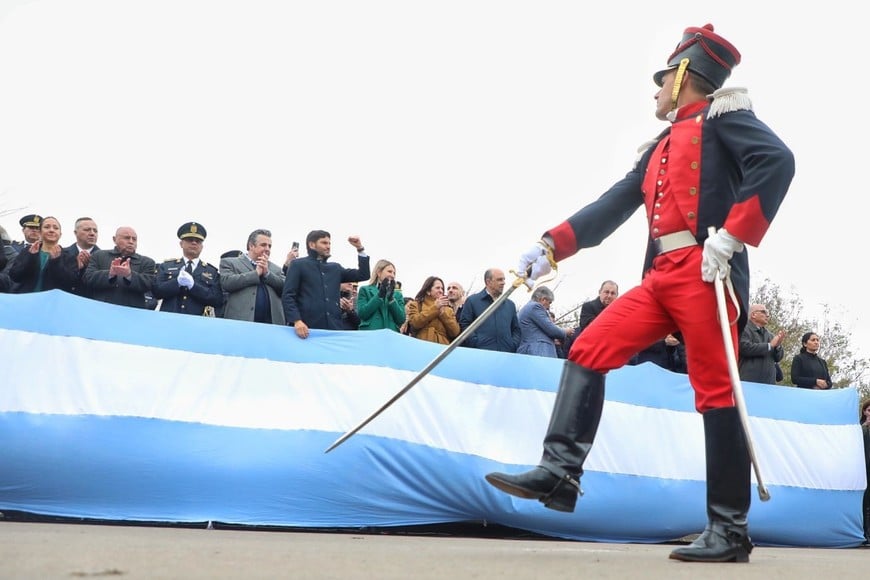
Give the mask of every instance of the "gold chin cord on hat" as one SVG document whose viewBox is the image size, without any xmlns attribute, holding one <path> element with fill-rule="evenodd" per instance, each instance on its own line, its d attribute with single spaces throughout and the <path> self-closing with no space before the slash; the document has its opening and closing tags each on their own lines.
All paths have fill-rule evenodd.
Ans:
<svg viewBox="0 0 870 580">
<path fill-rule="evenodd" d="M 691 59 L 685 57 L 681 59 L 675 77 L 671 97 L 671 110 L 677 109 L 677 103 L 682 83 L 684 79 L 685 72 Z"/>
</svg>

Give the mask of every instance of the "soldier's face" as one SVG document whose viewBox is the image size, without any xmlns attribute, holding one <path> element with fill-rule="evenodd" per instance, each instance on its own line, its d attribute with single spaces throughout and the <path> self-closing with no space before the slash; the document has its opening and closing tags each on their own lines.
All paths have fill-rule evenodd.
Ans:
<svg viewBox="0 0 870 580">
<path fill-rule="evenodd" d="M 656 109 L 655 114 L 657 119 L 662 120 L 667 120 L 667 115 L 672 109 L 672 94 L 676 73 L 676 69 L 666 73 L 662 78 L 662 86 L 655 95 L 656 105 Z"/>
<path fill-rule="evenodd" d="M 189 260 L 193 260 L 199 258 L 203 248 L 203 242 L 197 238 L 189 238 L 180 239 L 180 245 L 182 249 L 184 257 Z"/>
<path fill-rule="evenodd" d="M 32 244 L 40 240 L 40 227 L 25 226 L 22 230 L 24 238 L 26 243 Z"/>
</svg>

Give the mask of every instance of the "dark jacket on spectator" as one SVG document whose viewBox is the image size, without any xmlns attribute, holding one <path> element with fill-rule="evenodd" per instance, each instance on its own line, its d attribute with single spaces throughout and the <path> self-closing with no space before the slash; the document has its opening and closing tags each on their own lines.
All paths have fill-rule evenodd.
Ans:
<svg viewBox="0 0 870 580">
<path fill-rule="evenodd" d="M 130 256 L 131 268 L 131 277 L 129 281 L 122 278 L 109 276 L 109 271 L 112 261 L 121 255 L 115 248 L 111 250 L 101 250 L 93 252 L 85 274 L 85 282 L 94 299 L 114 304 L 146 309 L 146 293 L 150 293 L 156 272 L 156 266 L 154 260 L 149 257 L 135 253 Z"/>
<path fill-rule="evenodd" d="M 753 321 L 748 321 L 741 334 L 739 342 L 738 366 L 741 380 L 765 384 L 776 384 L 777 363 L 783 359 L 783 346 L 770 348 L 769 344 L 773 337 L 772 333 L 764 327 L 757 326 Z"/>
<path fill-rule="evenodd" d="M 599 297 L 593 299 L 582 304 L 579 317 L 578 332 L 575 333 L 575 337 L 585 329 L 604 309 L 606 307 Z"/>
<path fill-rule="evenodd" d="M 74 243 L 63 249 L 63 252 L 68 254 L 77 259 L 75 263 L 77 274 L 77 278 L 72 288 L 71 292 L 78 295 L 91 298 L 92 295 L 85 283 L 85 274 L 87 267 L 79 269 L 77 260 L 79 249 L 76 243 Z M 95 246 L 91 251 L 92 254 L 100 249 L 99 247 Z"/>
<path fill-rule="evenodd" d="M 816 379 L 824 379 L 827 383 L 829 388 L 833 386 L 826 361 L 817 355 L 802 349 L 793 359 L 791 369 L 791 378 L 793 383 L 799 387 L 812 389 L 816 387 Z"/>
<path fill-rule="evenodd" d="M 663 368 L 676 373 L 687 373 L 685 348 L 682 343 L 672 346 L 668 345 L 663 339 L 654 343 L 634 356 L 629 363 L 635 365 L 645 362 L 651 362 Z"/>
<path fill-rule="evenodd" d="M 518 320 L 516 305 L 510 300 L 505 300 L 495 312 L 491 315 L 463 342 L 463 346 L 475 348 L 515 353 L 521 341 L 521 331 Z M 479 292 L 468 297 L 462 309 L 459 323 L 463 332 L 487 308 L 495 301 L 484 288 Z"/>
<path fill-rule="evenodd" d="M 308 256 L 294 260 L 288 269 L 282 296 L 282 300 L 286 323 L 291 326 L 301 319 L 309 328 L 339 330 L 344 330 L 340 305 L 340 288 L 342 282 L 356 282 L 368 280 L 370 276 L 369 256 L 358 255 L 358 269 L 343 268 L 340 264 L 320 259 L 315 251 L 309 250 Z"/>
<path fill-rule="evenodd" d="M 60 255 L 56 258 L 49 258 L 45 264 L 42 276 L 40 291 L 58 289 L 70 292 L 77 278 L 77 266 L 73 258 L 61 251 Z M 14 283 L 13 292 L 18 293 L 28 293 L 36 291 L 36 286 L 39 279 L 42 252 L 31 253 L 25 249 L 15 258 L 9 270 L 9 276 Z"/>
</svg>

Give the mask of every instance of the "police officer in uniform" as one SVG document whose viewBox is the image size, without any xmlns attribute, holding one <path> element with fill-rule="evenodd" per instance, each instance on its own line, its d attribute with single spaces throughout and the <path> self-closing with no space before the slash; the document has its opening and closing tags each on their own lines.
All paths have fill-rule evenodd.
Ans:
<svg viewBox="0 0 870 580">
<path fill-rule="evenodd" d="M 219 271 L 216 267 L 199 259 L 207 233 L 201 223 L 189 222 L 182 225 L 177 232 L 183 254 L 181 258 L 167 260 L 159 265 L 153 289 L 154 298 L 162 299 L 160 311 L 199 315 L 214 316 L 215 310 L 222 306 L 223 300 Z"/>
<path fill-rule="evenodd" d="M 9 245 L 18 253 L 22 252 L 26 248 L 32 244 L 40 240 L 40 229 L 42 217 L 36 214 L 30 214 L 20 218 L 19 223 L 22 228 L 22 233 L 24 237 L 24 241 L 14 241 Z"/>
</svg>

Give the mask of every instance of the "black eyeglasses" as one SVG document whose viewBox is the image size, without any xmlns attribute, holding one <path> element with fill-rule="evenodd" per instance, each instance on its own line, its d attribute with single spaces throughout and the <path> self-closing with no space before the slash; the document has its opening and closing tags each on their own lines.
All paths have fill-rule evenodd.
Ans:
<svg viewBox="0 0 870 580">
<path fill-rule="evenodd" d="M 761 314 L 768 315 L 768 311 L 764 310 L 756 310 L 755 313 Z"/>
</svg>

